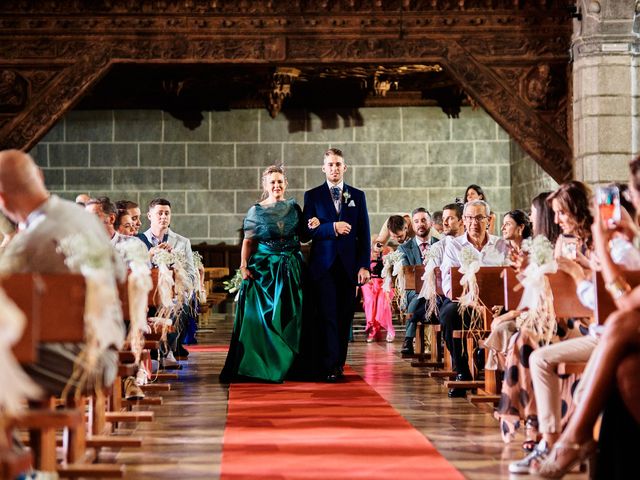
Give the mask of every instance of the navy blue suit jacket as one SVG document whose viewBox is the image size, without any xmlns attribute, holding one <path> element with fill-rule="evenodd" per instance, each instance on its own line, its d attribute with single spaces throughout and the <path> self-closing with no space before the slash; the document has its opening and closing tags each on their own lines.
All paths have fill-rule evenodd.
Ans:
<svg viewBox="0 0 640 480">
<path fill-rule="evenodd" d="M 344 183 L 340 214 L 337 214 L 327 182 L 306 192 L 304 196 L 304 212 L 305 224 L 311 217 L 317 217 L 320 221 L 320 227 L 308 230 L 312 241 L 309 265 L 311 275 L 316 278 L 329 269 L 338 258 L 355 284 L 357 280 L 357 273 L 360 268 L 370 269 L 370 232 L 365 193 Z M 336 236 L 333 224 L 338 221 L 345 221 L 351 225 L 350 234 Z"/>
</svg>

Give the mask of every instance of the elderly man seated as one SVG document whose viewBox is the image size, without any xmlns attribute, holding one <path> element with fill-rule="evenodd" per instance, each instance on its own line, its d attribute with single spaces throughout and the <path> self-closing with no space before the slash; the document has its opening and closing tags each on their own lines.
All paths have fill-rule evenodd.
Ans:
<svg viewBox="0 0 640 480">
<path fill-rule="evenodd" d="M 76 204 L 49 194 L 44 184 L 42 173 L 29 155 L 17 150 L 0 151 L 0 208 L 10 219 L 19 224 L 19 231 L 3 253 L 0 265 L 0 270 L 6 273 L 31 272 L 50 273 L 63 273 L 77 270 L 65 263 L 65 256 L 58 247 L 63 240 L 76 236 L 107 252 L 103 269 L 107 274 L 103 288 L 109 289 L 117 299 L 112 249 L 104 229 L 95 216 L 78 208 Z M 78 355 L 84 347 L 83 343 L 43 343 L 38 346 L 38 361 L 25 369 L 47 394 L 60 395 L 72 376 Z M 121 347 L 124 341 L 124 326 L 119 307 L 108 310 L 114 314 L 109 316 L 104 336 L 99 342 L 106 347 L 98 352 L 98 365 L 92 372 L 95 378 L 90 379 L 88 385 L 108 386 L 112 384 L 117 372 L 118 358 L 116 349 Z M 71 387 L 81 386 L 72 383 Z"/>
<path fill-rule="evenodd" d="M 445 248 L 443 260 L 441 266 L 443 292 L 450 298 L 445 299 L 441 307 L 439 320 L 442 326 L 445 340 L 447 347 L 451 353 L 453 367 L 456 373 L 456 380 L 471 380 L 471 375 L 468 363 L 468 354 L 463 347 L 462 340 L 453 338 L 453 331 L 461 329 L 464 323 L 467 328 L 469 320 L 467 312 L 462 316 L 458 310 L 458 301 L 451 301 L 451 269 L 461 267 L 461 251 L 467 250 L 480 261 L 480 266 L 497 266 L 507 264 L 508 244 L 502 239 L 487 232 L 489 222 L 490 208 L 488 204 L 481 200 L 476 200 L 465 203 L 463 214 L 463 221 L 466 232 L 462 235 L 448 242 Z M 449 389 L 449 397 L 463 397 L 467 392 L 463 389 Z"/>
</svg>

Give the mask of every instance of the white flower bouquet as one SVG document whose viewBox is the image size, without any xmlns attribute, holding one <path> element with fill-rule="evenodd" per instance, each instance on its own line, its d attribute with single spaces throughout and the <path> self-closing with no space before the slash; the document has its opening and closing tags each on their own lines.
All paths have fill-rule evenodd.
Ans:
<svg viewBox="0 0 640 480">
<path fill-rule="evenodd" d="M 429 319 L 434 315 L 438 314 L 437 302 L 436 283 L 435 273 L 436 263 L 435 264 L 436 257 L 433 249 L 428 249 L 425 254 L 423 259 L 423 263 L 425 266 L 425 270 L 422 277 L 423 283 L 422 287 L 418 295 L 418 298 L 424 298 L 426 301 L 425 319 Z"/>
<path fill-rule="evenodd" d="M 458 312 L 462 315 L 465 310 L 469 309 L 470 315 L 469 330 L 476 330 L 482 328 L 482 320 L 484 316 L 484 307 L 479 297 L 479 290 L 476 275 L 481 265 L 476 252 L 470 246 L 466 246 L 460 251 L 459 258 L 461 265 L 459 270 L 463 275 L 460 282 L 463 288 L 461 296 L 458 298 L 459 306 Z"/>
<path fill-rule="evenodd" d="M 546 274 L 557 272 L 558 265 L 554 258 L 553 246 L 550 241 L 541 234 L 534 238 L 524 240 L 522 250 L 528 254 L 528 264 L 522 273 L 517 276 L 524 288 L 522 297 L 517 310 L 527 310 L 529 315 L 521 315 L 517 321 L 518 328 L 527 330 L 534 340 L 546 344 L 550 343 L 557 330 L 557 325 L 553 303 L 553 294 Z"/>
<path fill-rule="evenodd" d="M 391 293 L 393 279 L 395 278 L 394 286 L 395 288 L 395 296 L 399 299 L 398 304 L 399 308 L 403 311 L 406 307 L 405 286 L 406 287 L 402 260 L 404 256 L 400 250 L 396 250 L 383 257 L 383 268 L 381 276 L 384 280 L 382 288 L 387 294 Z"/>
<path fill-rule="evenodd" d="M 241 287 L 243 279 L 242 276 L 241 269 L 237 269 L 233 277 L 228 280 L 223 282 L 223 288 L 230 293 L 237 293 L 233 301 L 237 301 L 239 296 L 239 291 Z"/>
</svg>

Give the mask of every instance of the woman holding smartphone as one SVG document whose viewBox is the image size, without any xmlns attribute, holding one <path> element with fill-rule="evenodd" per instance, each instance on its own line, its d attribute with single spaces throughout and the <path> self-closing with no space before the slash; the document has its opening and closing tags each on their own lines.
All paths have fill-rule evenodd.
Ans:
<svg viewBox="0 0 640 480">
<path fill-rule="evenodd" d="M 551 207 L 554 213 L 554 221 L 560 228 L 562 233 L 555 244 L 555 256 L 568 258 L 576 261 L 584 268 L 590 269 L 589 258 L 592 247 L 591 226 L 593 222 L 593 217 L 589 208 L 591 193 L 589 189 L 584 183 L 577 181 L 571 181 L 563 184 L 547 198 L 547 202 Z"/>
</svg>

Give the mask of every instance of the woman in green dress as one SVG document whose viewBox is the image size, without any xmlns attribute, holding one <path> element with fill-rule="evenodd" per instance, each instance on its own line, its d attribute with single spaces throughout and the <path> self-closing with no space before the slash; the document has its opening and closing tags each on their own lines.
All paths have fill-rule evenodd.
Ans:
<svg viewBox="0 0 640 480">
<path fill-rule="evenodd" d="M 249 381 L 283 382 L 298 352 L 302 323 L 302 255 L 300 249 L 300 235 L 307 229 L 302 227 L 302 211 L 294 199 L 284 200 L 287 182 L 283 168 L 270 165 L 263 174 L 263 200 L 250 208 L 244 220 L 244 239 L 242 245 L 240 267 L 243 279 L 239 294 L 231 342 L 225 365 L 220 375 L 220 382 Z M 309 221 L 309 228 L 315 228 L 319 222 L 314 218 Z"/>
</svg>

